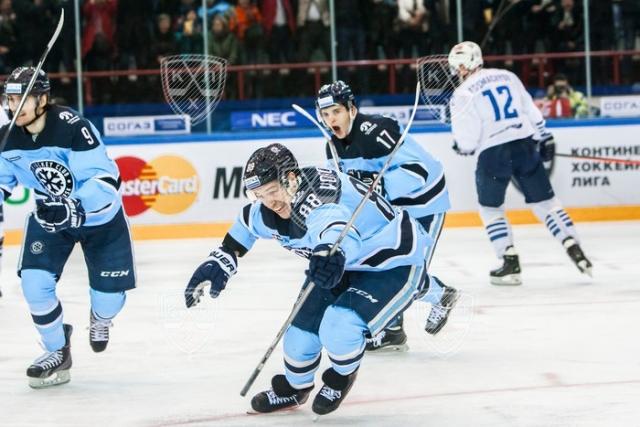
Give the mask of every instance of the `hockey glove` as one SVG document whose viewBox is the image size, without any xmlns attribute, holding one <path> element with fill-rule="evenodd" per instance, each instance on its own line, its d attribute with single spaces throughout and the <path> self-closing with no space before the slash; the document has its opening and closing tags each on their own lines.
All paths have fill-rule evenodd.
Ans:
<svg viewBox="0 0 640 427">
<path fill-rule="evenodd" d="M 222 246 L 210 253 L 209 257 L 195 270 L 185 290 L 185 301 L 187 309 L 198 304 L 206 286 L 210 285 L 210 296 L 215 299 L 225 287 L 229 278 L 235 274 L 237 270 L 237 259 L 235 253 L 229 249 Z"/>
<path fill-rule="evenodd" d="M 325 289 L 332 289 L 338 285 L 343 274 L 346 261 L 344 253 L 340 248 L 332 255 L 328 255 L 333 245 L 327 244 L 320 244 L 314 248 L 309 264 L 309 267 L 306 273 L 310 281 L 314 282 L 318 286 Z"/>
<path fill-rule="evenodd" d="M 86 217 L 84 209 L 79 200 L 63 197 L 56 196 L 54 197 L 50 196 L 45 199 L 40 199 L 36 200 L 36 209 L 34 215 L 37 222 L 42 226 L 45 231 L 52 233 L 61 231 L 70 228 L 79 228 L 84 224 Z"/>
<path fill-rule="evenodd" d="M 457 141 L 454 141 L 452 148 L 456 154 L 463 156 L 469 156 L 473 155 L 475 151 L 471 151 L 469 152 L 461 150 L 462 149 L 458 146 Z"/>
<path fill-rule="evenodd" d="M 555 140 L 551 134 L 546 134 L 538 143 L 538 148 L 541 158 L 543 162 L 547 162 L 553 160 L 555 153 Z"/>
</svg>

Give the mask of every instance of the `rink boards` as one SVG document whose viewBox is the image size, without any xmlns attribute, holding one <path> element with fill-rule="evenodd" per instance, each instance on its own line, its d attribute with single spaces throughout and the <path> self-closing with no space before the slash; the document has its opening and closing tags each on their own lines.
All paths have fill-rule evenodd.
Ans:
<svg viewBox="0 0 640 427">
<path fill-rule="evenodd" d="M 123 198 L 136 239 L 195 237 L 218 237 L 224 234 L 242 206 L 248 202 L 241 188 L 242 169 L 249 155 L 258 148 L 274 142 L 284 143 L 293 151 L 302 165 L 324 165 L 324 142 L 317 131 L 284 131 L 162 137 L 106 139 L 109 153 L 118 162 L 123 180 Z M 556 193 L 576 221 L 590 221 L 640 219 L 640 166 L 618 162 L 607 162 L 576 158 L 556 157 L 551 169 L 551 179 Z M 640 120 L 635 119 L 552 122 L 551 127 L 557 142 L 557 152 L 574 156 L 603 157 L 624 160 L 640 160 Z M 447 217 L 447 226 L 468 226 L 479 225 L 474 181 L 475 157 L 460 157 L 451 150 L 452 138 L 446 125 L 412 128 L 411 136 L 443 162 L 452 205 L 451 213 Z M 18 186 L 5 206 L 6 243 L 19 243 L 25 216 L 33 209 L 33 194 Z M 506 203 L 511 219 L 516 223 L 531 223 L 537 221 L 527 209 L 522 196 L 515 187 L 509 186 Z"/>
</svg>

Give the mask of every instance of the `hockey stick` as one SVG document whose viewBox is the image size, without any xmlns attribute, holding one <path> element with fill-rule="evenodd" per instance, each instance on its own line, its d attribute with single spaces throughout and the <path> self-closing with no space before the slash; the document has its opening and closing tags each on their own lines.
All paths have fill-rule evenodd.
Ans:
<svg viewBox="0 0 640 427">
<path fill-rule="evenodd" d="M 0 153 L 4 150 L 10 133 L 14 127 L 17 119 L 20 114 L 28 96 L 32 89 L 36 79 L 51 49 L 55 43 L 62 29 L 64 21 L 64 9 L 61 9 L 60 17 L 55 31 L 47 45 L 37 65 L 34 73 L 30 80 L 25 92 L 22 96 L 19 105 L 14 113 L 10 123 L 0 143 Z"/>
<path fill-rule="evenodd" d="M 381 180 L 383 175 L 390 165 L 393 158 L 405 139 L 412 124 L 414 119 L 420 97 L 420 82 L 416 87 L 415 99 L 412 113 L 406 127 L 392 150 L 389 154 L 382 168 L 364 195 L 355 209 L 351 217 L 336 240 L 330 251 L 328 256 L 333 256 L 338 249 L 340 244 L 344 239 L 371 195 Z M 303 286 L 303 290 L 298 297 L 291 312 L 280 329 L 272 343 L 269 347 L 259 363 L 242 389 L 240 395 L 244 397 L 265 365 L 289 326 L 302 307 L 308 297 L 316 285 L 307 279 Z"/>
<path fill-rule="evenodd" d="M 555 153 L 555 156 L 559 157 L 572 158 L 586 160 L 590 160 L 604 162 L 618 163 L 627 165 L 631 165 L 640 166 L 640 160 L 623 159 L 602 157 L 594 156 L 585 156 L 569 154 L 561 153 Z"/>
<path fill-rule="evenodd" d="M 320 130 L 327 141 L 331 152 L 335 167 L 337 171 L 341 171 L 339 164 L 339 158 L 337 154 L 337 151 L 330 136 L 322 125 L 314 118 L 303 108 L 296 104 L 292 104 L 293 109 L 297 111 L 300 114 L 304 116 L 316 126 Z"/>
</svg>

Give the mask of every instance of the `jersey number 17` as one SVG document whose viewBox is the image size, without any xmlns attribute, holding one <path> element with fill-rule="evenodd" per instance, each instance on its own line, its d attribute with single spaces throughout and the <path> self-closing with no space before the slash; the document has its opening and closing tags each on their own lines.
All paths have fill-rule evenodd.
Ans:
<svg viewBox="0 0 640 427">
<path fill-rule="evenodd" d="M 482 92 L 484 96 L 488 97 L 492 105 L 495 119 L 496 122 L 505 119 L 509 119 L 518 117 L 518 112 L 512 105 L 513 99 L 509 87 L 505 85 L 495 87 L 495 95 L 494 90 L 488 89 Z"/>
</svg>

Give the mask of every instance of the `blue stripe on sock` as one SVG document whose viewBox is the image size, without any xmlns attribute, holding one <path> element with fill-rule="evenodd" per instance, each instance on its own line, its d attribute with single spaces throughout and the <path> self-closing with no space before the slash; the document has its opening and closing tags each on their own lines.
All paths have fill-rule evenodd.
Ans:
<svg viewBox="0 0 640 427">
<path fill-rule="evenodd" d="M 508 232 L 507 231 L 509 230 L 505 227 L 503 228 L 497 229 L 489 231 L 488 234 L 489 236 L 494 235 L 498 233 Z"/>
<path fill-rule="evenodd" d="M 31 315 L 33 320 L 36 325 L 42 326 L 50 324 L 60 317 L 62 313 L 62 307 L 59 301 L 57 305 L 53 310 L 46 314 L 42 315 Z"/>
<path fill-rule="evenodd" d="M 492 228 L 492 227 L 501 226 L 506 226 L 506 222 L 504 221 L 498 221 L 500 222 L 495 222 L 485 227 L 488 230 Z"/>
<path fill-rule="evenodd" d="M 312 363 L 306 366 L 302 367 L 297 367 L 292 365 L 285 360 L 285 368 L 291 372 L 295 374 L 304 374 L 308 373 L 317 369 L 320 363 L 321 359 L 321 357 L 317 357 L 317 359 Z"/>
<path fill-rule="evenodd" d="M 498 239 L 503 238 L 508 236 L 508 233 L 503 233 L 498 235 L 492 236 L 490 236 L 490 240 L 493 241 L 497 240 Z"/>
<path fill-rule="evenodd" d="M 346 360 L 342 360 L 336 359 L 330 356 L 329 354 L 329 358 L 331 361 L 333 363 L 340 366 L 348 366 L 357 362 L 361 360 L 364 354 L 364 351 L 358 355 L 352 358 Z"/>
</svg>

